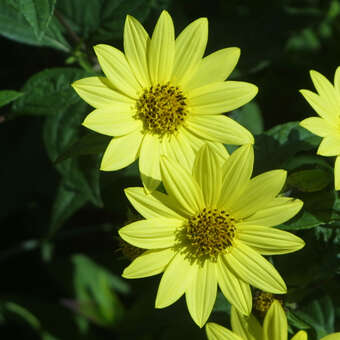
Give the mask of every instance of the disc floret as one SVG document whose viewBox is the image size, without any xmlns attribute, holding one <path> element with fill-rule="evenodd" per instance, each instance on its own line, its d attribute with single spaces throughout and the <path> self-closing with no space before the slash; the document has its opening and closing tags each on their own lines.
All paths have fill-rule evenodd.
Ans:
<svg viewBox="0 0 340 340">
<path fill-rule="evenodd" d="M 142 120 L 145 132 L 162 136 L 166 134 L 170 135 L 176 132 L 187 116 L 187 107 L 186 98 L 180 88 L 167 83 L 162 85 L 158 84 L 145 89 L 139 98 L 136 103 L 136 109 L 137 113 L 135 118 Z"/>
</svg>

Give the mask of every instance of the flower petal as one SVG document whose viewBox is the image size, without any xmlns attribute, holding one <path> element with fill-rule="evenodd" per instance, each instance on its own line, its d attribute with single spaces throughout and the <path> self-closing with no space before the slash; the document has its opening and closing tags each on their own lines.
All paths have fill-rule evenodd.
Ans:
<svg viewBox="0 0 340 340">
<path fill-rule="evenodd" d="M 133 98 L 138 99 L 138 93 L 141 89 L 140 85 L 133 74 L 129 65 L 123 53 L 117 49 L 111 46 L 103 44 L 95 45 L 94 49 L 99 61 L 100 66 L 107 77 L 116 89 Z"/>
<path fill-rule="evenodd" d="M 205 261 L 202 266 L 196 265 L 198 267 L 196 270 L 195 275 L 192 279 L 190 284 L 188 284 L 186 291 L 186 300 L 189 312 L 191 316 L 195 322 L 199 327 L 203 327 L 210 315 L 214 305 L 216 299 L 217 287 L 217 283 L 215 271 L 215 265 L 209 261 Z"/>
<path fill-rule="evenodd" d="M 340 156 L 338 156 L 335 161 L 334 174 L 335 191 L 336 190 L 340 190 Z"/>
<path fill-rule="evenodd" d="M 248 316 L 242 315 L 233 305 L 231 308 L 231 324 L 233 331 L 237 334 L 244 340 L 258 340 L 262 339 L 262 328 L 260 324 L 256 318 L 251 314 Z"/>
<path fill-rule="evenodd" d="M 138 129 L 133 132 L 129 134 L 119 137 L 112 139 L 107 148 L 103 156 L 101 163 L 101 170 L 106 171 L 112 171 L 121 169 L 127 166 L 133 162 L 138 158 L 140 145 L 142 141 L 143 136 Z M 126 152 L 127 149 L 130 152 Z"/>
<path fill-rule="evenodd" d="M 252 215 L 258 210 L 262 209 L 271 201 L 277 196 L 283 187 L 286 179 L 286 170 L 273 170 L 261 174 L 251 179 L 248 185 L 245 189 L 242 194 L 233 204 L 231 208 L 232 213 L 234 218 L 240 218 L 244 219 Z"/>
<path fill-rule="evenodd" d="M 154 30 L 150 43 L 148 51 L 148 56 L 149 72 L 151 80 L 154 85 L 158 84 L 163 84 L 167 83 L 170 79 L 172 73 L 174 61 L 175 53 L 175 47 L 174 28 L 173 23 L 171 17 L 167 11 L 163 10 L 159 18 Z"/>
<path fill-rule="evenodd" d="M 181 254 L 177 253 L 165 270 L 160 283 L 157 294 L 155 305 L 156 308 L 162 308 L 166 307 L 170 305 L 179 299 L 184 293 L 186 289 L 195 275 L 195 271 L 197 270 L 197 266 L 191 265 Z"/>
<path fill-rule="evenodd" d="M 319 340 L 339 340 L 340 338 L 340 332 L 336 332 L 338 333 L 333 333 L 326 336 Z"/>
<path fill-rule="evenodd" d="M 269 227 L 279 225 L 287 221 L 297 214 L 301 210 L 303 203 L 301 200 L 288 197 L 277 197 L 271 201 L 264 207 L 242 221 L 242 225 L 260 225 Z"/>
<path fill-rule="evenodd" d="M 209 144 L 205 144 L 199 151 L 196 156 L 193 168 L 193 175 L 197 182 L 201 188 L 203 195 L 205 206 L 210 207 L 214 207 L 218 201 L 220 194 L 222 183 L 222 172 L 219 164 L 219 160 L 217 155 L 215 154 L 214 149 L 209 146 Z"/>
<path fill-rule="evenodd" d="M 189 116 L 185 123 L 188 130 L 200 137 L 214 142 L 218 142 L 226 144 L 233 144 L 237 145 L 248 144 L 254 144 L 254 138 L 252 134 L 245 128 L 241 125 L 232 119 L 228 117 L 221 115 L 211 115 L 201 116 L 195 115 L 193 116 Z"/>
<path fill-rule="evenodd" d="M 173 249 L 169 248 L 168 249 L 156 250 L 149 250 L 145 251 L 142 255 L 138 256 L 129 266 L 124 269 L 122 276 L 128 279 L 134 279 L 152 276 L 163 272 L 168 264 L 175 255 Z"/>
<path fill-rule="evenodd" d="M 336 156 L 340 154 L 340 135 L 338 136 L 328 136 L 322 139 L 322 140 L 317 151 L 318 156 L 319 155 L 326 156 Z"/>
<path fill-rule="evenodd" d="M 108 105 L 115 105 L 126 104 L 131 106 L 129 107 L 134 107 L 136 101 L 116 91 L 112 87 L 112 85 L 107 78 L 103 77 L 88 77 L 75 81 L 72 86 L 80 97 L 93 107 L 98 108 L 102 108 Z"/>
<path fill-rule="evenodd" d="M 334 86 L 337 92 L 340 93 L 340 66 L 338 66 L 335 73 L 334 78 Z"/>
<path fill-rule="evenodd" d="M 204 54 L 208 38 L 208 22 L 207 18 L 199 18 L 190 24 L 180 33 L 175 42 L 175 58 L 173 72 L 171 79 L 171 83 L 177 84 L 183 87 L 192 77 L 199 66 L 202 58 Z"/>
<path fill-rule="evenodd" d="M 316 112 L 323 118 L 329 121 L 330 123 L 337 124 L 339 120 L 338 119 L 337 113 L 335 112 L 333 108 L 324 98 L 313 92 L 308 90 L 300 90 L 300 92 Z"/>
<path fill-rule="evenodd" d="M 304 331 L 300 330 L 299 332 L 294 335 L 291 339 L 292 340 L 308 340 L 308 334 Z M 320 340 L 325 340 L 325 338 L 323 338 Z M 333 340 L 337 340 L 335 337 Z M 332 340 L 330 339 L 329 339 L 327 340 Z M 339 334 L 340 336 L 340 333 Z"/>
<path fill-rule="evenodd" d="M 236 334 L 229 330 L 215 323 L 208 323 L 206 326 L 206 332 L 208 339 L 209 340 L 245 340 L 240 337 Z"/>
<path fill-rule="evenodd" d="M 160 141 L 159 137 L 150 134 L 146 134 L 141 145 L 139 159 L 139 168 L 142 181 L 144 186 L 148 193 L 154 191 L 159 185 L 161 180 L 160 167 L 160 156 L 161 150 L 160 145 Z"/>
<path fill-rule="evenodd" d="M 336 136 L 340 133 L 336 130 L 336 127 L 328 121 L 326 119 L 318 117 L 310 117 L 300 122 L 300 125 L 314 134 L 322 137 L 331 136 Z"/>
<path fill-rule="evenodd" d="M 198 184 L 190 174 L 184 169 L 172 161 L 170 161 L 164 157 L 161 161 L 161 168 L 162 180 L 166 190 L 168 194 L 174 198 L 182 208 L 186 211 L 189 216 L 191 216 L 198 212 L 204 206 L 202 194 Z"/>
<path fill-rule="evenodd" d="M 219 286 L 223 294 L 229 302 L 243 314 L 247 315 L 251 312 L 252 306 L 252 297 L 250 288 L 249 284 L 242 280 L 231 271 L 228 265 L 223 256 L 219 256 L 217 262 L 216 273 Z"/>
<path fill-rule="evenodd" d="M 99 133 L 111 136 L 120 136 L 128 134 L 132 132 L 137 129 L 141 130 L 142 126 L 141 121 L 133 118 L 131 107 L 127 104 L 123 103 L 114 103 L 112 106 L 110 105 L 103 108 L 97 109 L 91 112 L 85 119 L 82 124 L 84 126 L 90 129 Z"/>
<path fill-rule="evenodd" d="M 234 69 L 239 59 L 240 55 L 240 49 L 235 47 L 221 49 L 215 52 L 202 59 L 202 61 L 193 77 L 185 87 L 187 91 L 193 89 L 204 86 L 211 83 L 224 81 L 231 73 Z"/>
<path fill-rule="evenodd" d="M 137 247 L 145 249 L 156 249 L 165 248 L 173 246 L 175 239 L 175 235 L 176 229 L 183 226 L 183 220 L 179 219 L 162 218 L 153 218 L 145 220 L 141 220 L 130 224 L 120 229 L 119 232 L 120 237 L 125 241 Z"/>
<path fill-rule="evenodd" d="M 258 89 L 255 85 L 249 83 L 236 81 L 228 81 L 224 82 L 218 82 L 209 84 L 192 90 L 187 93 L 188 101 L 192 114 L 203 115 L 219 114 L 237 109 L 250 101 L 256 96 Z"/>
<path fill-rule="evenodd" d="M 127 197 L 135 209 L 145 218 L 150 219 L 148 218 L 160 217 L 182 219 L 184 218 L 172 209 L 174 202 L 172 202 L 169 196 L 162 193 L 156 191 L 148 195 L 142 187 L 131 187 L 124 190 Z"/>
<path fill-rule="evenodd" d="M 224 258 L 234 273 L 246 282 L 262 290 L 273 293 L 282 294 L 286 293 L 287 289 L 283 280 L 272 264 L 271 264 L 253 249 L 240 242 L 235 243 L 231 252 L 224 255 Z"/>
<path fill-rule="evenodd" d="M 284 311 L 280 303 L 275 299 L 266 314 L 263 325 L 263 340 L 287 340 L 288 328 L 287 319 Z"/>
<path fill-rule="evenodd" d="M 240 147 L 235 151 L 232 154 L 224 164 L 223 173 L 223 180 L 220 197 L 218 202 L 218 206 L 228 209 L 233 203 L 244 191 L 247 187 L 253 170 L 254 156 L 254 151 L 252 145 L 247 144 Z"/>
<path fill-rule="evenodd" d="M 241 225 L 237 224 L 238 234 L 238 239 L 248 246 L 252 248 L 262 255 L 271 255 L 284 254 L 296 251 L 304 247 L 305 243 L 302 239 L 298 237 L 291 233 L 281 230 L 273 228 L 261 226 L 251 225 Z"/>
<path fill-rule="evenodd" d="M 143 88 L 151 85 L 148 72 L 147 57 L 147 46 L 149 45 L 150 39 L 147 33 L 143 27 L 140 22 L 133 17 L 129 15 L 127 15 L 125 23 L 124 32 L 124 49 L 126 57 L 131 68 L 136 78 L 140 83 Z"/>
</svg>

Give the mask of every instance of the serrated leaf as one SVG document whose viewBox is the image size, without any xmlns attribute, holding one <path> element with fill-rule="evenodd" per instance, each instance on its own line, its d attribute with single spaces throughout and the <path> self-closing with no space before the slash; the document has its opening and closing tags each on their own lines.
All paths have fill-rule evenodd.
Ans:
<svg viewBox="0 0 340 340">
<path fill-rule="evenodd" d="M 263 132 L 264 125 L 262 116 L 261 111 L 259 107 L 255 102 L 251 102 L 242 107 L 238 109 L 233 111 L 230 115 L 231 119 L 232 118 L 248 129 L 251 133 L 255 135 L 259 134 Z"/>
<path fill-rule="evenodd" d="M 309 170 L 303 170 L 295 172 L 289 175 L 287 180 L 287 184 L 303 192 L 315 192 L 320 191 L 329 185 L 332 181 L 333 177 L 330 173 L 320 169 L 313 169 Z"/>
<path fill-rule="evenodd" d="M 24 93 L 16 91 L 10 90 L 1 90 L 0 93 L 0 107 L 2 107 L 14 101 L 23 95 Z"/>
<path fill-rule="evenodd" d="M 41 38 L 39 39 L 34 32 L 31 26 L 27 21 L 24 15 L 19 10 L 17 1 L 3 0 L 0 3 L 0 35 L 19 42 L 39 46 L 47 46 L 66 52 L 68 52 L 72 49 L 63 36 L 61 27 L 55 17 L 50 18 L 49 24 Z"/>
<path fill-rule="evenodd" d="M 71 86 L 72 82 L 90 75 L 88 72 L 75 68 L 53 68 L 51 69 L 47 69 L 32 76 L 24 85 L 22 91 L 26 94 L 14 103 L 12 110 L 15 114 L 20 115 L 26 114 L 31 115 L 52 115 L 70 105 L 81 102 L 78 96 Z"/>
</svg>

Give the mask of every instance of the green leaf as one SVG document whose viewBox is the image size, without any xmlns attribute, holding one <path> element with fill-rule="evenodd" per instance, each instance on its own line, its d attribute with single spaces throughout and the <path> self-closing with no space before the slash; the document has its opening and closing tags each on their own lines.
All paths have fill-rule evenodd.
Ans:
<svg viewBox="0 0 340 340">
<path fill-rule="evenodd" d="M 255 143 L 254 147 L 255 153 L 255 173 L 259 173 L 277 168 L 280 168 L 297 154 L 302 151 L 310 150 L 316 148 L 320 142 L 320 137 L 315 136 L 307 130 L 299 126 L 299 122 L 289 122 L 284 124 L 278 125 L 267 131 L 255 137 Z"/>
<path fill-rule="evenodd" d="M 32 15 L 28 15 L 31 19 L 32 25 L 28 22 L 26 18 L 20 10 L 18 3 L 18 1 L 10 0 L 2 0 L 0 3 L 0 34 L 10 39 L 23 43 L 39 46 L 48 46 L 68 53 L 71 49 L 70 46 L 64 38 L 62 32 L 60 25 L 57 20 L 53 17 L 46 16 L 46 11 L 42 15 L 42 20 L 37 18 L 37 23 L 46 23 L 41 25 L 43 34 L 39 31 L 40 37 L 38 38 L 32 27 L 34 24 L 34 19 L 32 19 Z M 42 0 L 35 0 L 39 2 L 45 2 Z M 50 5 L 54 2 L 50 0 Z M 20 1 L 25 2 L 25 0 Z M 27 1 L 32 2 L 32 0 Z M 51 9 L 47 11 L 48 13 Z"/>
<path fill-rule="evenodd" d="M 11 90 L 4 90 L 0 91 L 0 107 L 2 107 L 17 99 L 23 95 L 23 94 L 24 93 Z"/>
<path fill-rule="evenodd" d="M 67 220 L 69 218 L 83 206 L 85 205 L 89 198 L 80 192 L 75 191 L 73 187 L 68 186 L 63 179 L 59 185 L 58 189 L 52 209 L 50 224 L 49 229 L 49 235 L 54 234 Z"/>
<path fill-rule="evenodd" d="M 18 115 L 28 114 L 29 115 L 52 115 L 68 106 L 80 102 L 79 96 L 78 96 L 71 86 L 72 82 L 90 75 L 89 73 L 77 68 L 54 68 L 50 69 L 47 69 L 32 76 L 25 84 L 22 90 L 25 94 L 13 104 L 12 110 Z"/>
<path fill-rule="evenodd" d="M 88 133 L 80 138 L 80 139 L 73 143 L 56 159 L 56 163 L 58 163 L 69 158 L 81 155 L 98 154 L 104 152 L 108 144 L 112 137 L 99 134 L 95 133 Z"/>
<path fill-rule="evenodd" d="M 297 317 L 293 311 L 288 310 L 287 309 L 286 314 L 288 321 L 289 325 L 296 327 L 296 328 L 304 330 L 307 329 L 311 328 L 311 326 L 302 320 L 298 317 Z"/>
<path fill-rule="evenodd" d="M 335 312 L 333 304 L 331 299 L 329 296 L 325 296 L 317 300 L 314 300 L 307 305 L 296 311 L 295 314 L 302 320 L 308 324 L 315 329 L 318 339 L 322 338 L 330 333 L 334 332 L 334 324 Z"/>
<path fill-rule="evenodd" d="M 15 6 L 25 18 L 32 28 L 36 38 L 40 41 L 44 35 L 47 28 L 53 15 L 54 9 L 57 0 L 15 0 L 17 1 L 12 0 L 12 3 L 15 3 Z"/>
<path fill-rule="evenodd" d="M 130 290 L 126 283 L 84 255 L 74 255 L 72 261 L 74 268 L 74 289 L 77 301 L 75 310 L 91 319 L 102 326 L 111 327 L 115 326 L 122 317 L 123 311 L 123 307 L 114 291 L 116 289 L 126 293 Z"/>
<path fill-rule="evenodd" d="M 259 134 L 263 132 L 264 125 L 263 120 L 259 106 L 254 102 L 252 102 L 234 111 L 230 114 L 231 119 L 232 118 L 248 129 L 251 133 L 255 135 Z"/>
<path fill-rule="evenodd" d="M 128 1 L 120 0 L 88 0 L 85 2 L 82 0 L 58 0 L 57 4 L 57 8 L 64 18 L 75 31 L 82 37 L 96 42 L 103 41 L 110 41 L 122 38 L 124 23 L 126 15 L 129 14 L 135 17 L 142 22 L 146 19 L 149 14 L 153 6 L 160 10 L 167 7 L 167 1 L 133 0 Z"/>
<path fill-rule="evenodd" d="M 313 192 L 320 191 L 326 187 L 331 183 L 333 178 L 332 174 L 321 169 L 314 169 L 310 170 L 303 170 L 295 172 L 289 175 L 287 180 L 287 184 L 303 192 Z"/>
</svg>

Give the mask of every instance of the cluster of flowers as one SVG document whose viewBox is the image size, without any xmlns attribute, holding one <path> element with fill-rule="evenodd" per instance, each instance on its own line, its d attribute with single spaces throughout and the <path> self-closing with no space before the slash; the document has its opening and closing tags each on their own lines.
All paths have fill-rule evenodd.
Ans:
<svg viewBox="0 0 340 340">
<path fill-rule="evenodd" d="M 222 114 L 240 107 L 253 99 L 257 92 L 256 85 L 238 81 L 225 81 L 237 64 L 240 54 L 239 48 L 225 48 L 203 58 L 208 38 L 208 19 L 201 18 L 191 23 L 175 39 L 173 22 L 169 14 L 164 10 L 159 18 L 151 38 L 140 23 L 132 17 L 127 16 L 124 32 L 124 53 L 106 44 L 94 46 L 99 62 L 106 77 L 90 77 L 76 81 L 72 86 L 82 98 L 96 109 L 86 117 L 83 125 L 102 134 L 114 136 L 103 155 L 101 170 L 109 171 L 124 168 L 139 158 L 139 170 L 144 187 L 127 188 L 125 192 L 132 205 L 145 219 L 130 224 L 120 229 L 119 234 L 124 241 L 144 251 L 123 271 L 123 277 L 133 279 L 152 276 L 163 272 L 156 299 L 156 309 L 169 306 L 185 294 L 188 309 L 195 323 L 201 327 L 206 323 L 215 303 L 218 286 L 232 305 L 232 323 L 235 334 L 211 322 L 206 328 L 209 339 L 287 339 L 287 320 L 279 302 L 273 303 L 264 321 L 263 331 L 256 319 L 250 315 L 252 308 L 252 295 L 250 285 L 270 293 L 285 294 L 287 289 L 285 283 L 272 264 L 262 256 L 283 254 L 296 251 L 304 247 L 304 241 L 295 235 L 272 227 L 285 222 L 298 213 L 303 204 L 300 200 L 280 195 L 286 179 L 286 170 L 269 171 L 252 178 L 254 158 L 253 145 L 254 139 L 249 130 Z M 323 118 L 308 118 L 301 124 L 316 134 L 325 137 L 318 151 L 322 155 L 340 155 L 339 111 L 340 107 L 340 71 L 336 74 L 335 89 L 319 74 L 313 71 L 312 78 L 320 96 L 306 90 L 302 93 Z M 223 144 L 241 145 L 230 156 Z M 306 333 L 300 331 L 293 340 L 306 339 Z M 340 188 L 340 175 L 335 175 L 336 188 Z M 340 172 L 340 161 L 337 157 L 335 174 Z M 162 181 L 165 190 L 156 191 Z"/>
</svg>

